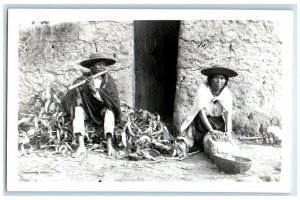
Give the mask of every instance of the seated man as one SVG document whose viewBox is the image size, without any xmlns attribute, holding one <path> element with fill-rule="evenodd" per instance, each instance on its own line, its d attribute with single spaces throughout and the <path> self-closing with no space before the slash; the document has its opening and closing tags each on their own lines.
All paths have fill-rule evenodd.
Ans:
<svg viewBox="0 0 300 200">
<path fill-rule="evenodd" d="M 112 77 L 109 74 L 105 73 L 104 74 L 95 78 L 89 77 L 82 77 L 86 82 L 85 84 L 69 91 L 64 97 L 62 102 L 63 107 L 67 113 L 69 113 L 73 122 L 73 132 L 78 139 L 79 146 L 72 156 L 77 157 L 81 154 L 86 152 L 86 148 L 84 142 L 84 135 L 86 137 L 84 121 L 87 120 L 92 120 L 99 125 L 104 124 L 104 133 L 107 143 L 107 152 L 108 156 L 112 155 L 114 151 L 112 144 L 113 133 L 115 125 L 115 122 L 119 121 L 121 116 L 120 103 L 118 91 L 115 83 Z M 79 64 L 90 69 L 90 74 L 94 75 L 104 71 L 106 66 L 113 65 L 116 61 L 113 59 L 107 58 L 101 55 L 101 53 L 93 53 L 89 59 L 82 62 Z"/>
</svg>

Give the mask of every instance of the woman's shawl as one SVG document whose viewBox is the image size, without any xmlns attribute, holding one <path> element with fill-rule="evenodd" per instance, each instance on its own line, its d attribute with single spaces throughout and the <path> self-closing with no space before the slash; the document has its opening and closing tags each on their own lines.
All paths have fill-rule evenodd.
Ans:
<svg viewBox="0 0 300 200">
<path fill-rule="evenodd" d="M 223 112 L 232 112 L 232 96 L 230 91 L 227 86 L 223 89 L 220 95 L 216 97 L 213 97 L 209 86 L 205 84 L 201 84 L 199 88 L 193 102 L 193 104 L 190 110 L 189 111 L 185 121 L 184 122 L 181 127 L 181 133 L 183 133 L 189 126 L 202 108 L 206 107 L 210 101 L 214 101 L 218 100 L 223 107 Z"/>
</svg>

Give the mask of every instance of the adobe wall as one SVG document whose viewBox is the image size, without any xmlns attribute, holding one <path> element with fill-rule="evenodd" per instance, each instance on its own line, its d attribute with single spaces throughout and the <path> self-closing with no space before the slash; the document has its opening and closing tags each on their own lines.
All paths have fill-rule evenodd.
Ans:
<svg viewBox="0 0 300 200">
<path fill-rule="evenodd" d="M 220 63 L 237 71 L 239 76 L 230 80 L 229 86 L 232 91 L 234 99 L 233 104 L 233 128 L 239 135 L 245 132 L 255 134 L 266 129 L 270 125 L 280 125 L 281 119 L 280 103 L 282 90 L 281 85 L 283 67 L 281 62 L 282 56 L 282 44 L 281 33 L 276 22 L 270 21 L 213 21 L 181 21 L 179 37 L 179 42 L 177 70 L 177 78 L 173 125 L 177 131 L 185 118 L 198 87 L 207 78 L 201 75 L 200 70 L 209 66 L 214 63 Z M 135 106 L 134 36 L 133 21 L 103 21 L 99 22 L 85 22 L 52 24 L 47 22 L 36 23 L 20 29 L 19 52 L 19 102 L 20 110 L 26 108 L 29 96 L 33 92 L 43 90 L 49 82 L 59 91 L 66 92 L 67 87 L 86 70 L 77 63 L 88 58 L 90 54 L 96 51 L 103 51 L 117 60 L 116 64 L 110 67 L 110 74 L 115 78 L 120 94 L 121 100 L 131 106 Z"/>
<path fill-rule="evenodd" d="M 268 21 L 182 21 L 180 30 L 178 62 L 177 90 L 176 95 L 174 113 L 174 125 L 177 131 L 178 131 L 190 108 L 198 87 L 203 81 L 206 81 L 206 77 L 200 74 L 200 70 L 208 67 L 215 63 L 219 63 L 225 66 L 235 70 L 239 73 L 238 77 L 230 79 L 229 86 L 233 94 L 233 128 L 236 133 L 241 134 L 245 133 L 252 134 L 264 131 L 270 124 L 275 125 L 280 125 L 281 117 L 280 105 L 282 88 L 281 87 L 282 73 L 283 69 L 282 62 L 282 41 L 280 31 L 276 22 Z"/>
<path fill-rule="evenodd" d="M 34 23 L 29 26 L 25 26 L 20 29 L 19 50 L 19 105 L 21 110 L 26 108 L 29 96 L 34 92 L 45 89 L 46 85 L 50 83 L 59 91 L 66 92 L 68 86 L 70 86 L 75 79 L 82 75 L 82 72 L 89 72 L 86 68 L 81 67 L 78 63 L 88 58 L 90 54 L 97 51 L 104 52 L 109 56 L 117 60 L 117 63 L 109 67 L 110 74 L 115 78 L 120 94 L 120 99 L 129 105 L 133 106 L 134 102 L 135 80 L 134 76 L 133 31 L 133 21 L 101 21 L 97 22 L 75 22 L 70 23 L 66 22 L 62 23 L 54 24 L 47 22 Z"/>
</svg>

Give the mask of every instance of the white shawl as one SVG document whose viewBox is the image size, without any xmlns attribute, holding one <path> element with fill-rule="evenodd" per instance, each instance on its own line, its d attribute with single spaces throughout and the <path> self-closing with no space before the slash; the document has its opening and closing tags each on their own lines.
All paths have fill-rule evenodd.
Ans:
<svg viewBox="0 0 300 200">
<path fill-rule="evenodd" d="M 218 100 L 223 107 L 223 115 L 225 111 L 226 112 L 232 112 L 232 96 L 230 91 L 227 86 L 223 89 L 220 95 L 216 97 L 213 97 L 210 87 L 205 84 L 201 84 L 199 88 L 193 102 L 193 105 L 188 113 L 186 120 L 184 122 L 181 127 L 181 133 L 182 133 L 187 129 L 194 119 L 201 109 L 208 105 L 209 102 Z M 224 114 L 223 117 L 224 119 Z"/>
</svg>

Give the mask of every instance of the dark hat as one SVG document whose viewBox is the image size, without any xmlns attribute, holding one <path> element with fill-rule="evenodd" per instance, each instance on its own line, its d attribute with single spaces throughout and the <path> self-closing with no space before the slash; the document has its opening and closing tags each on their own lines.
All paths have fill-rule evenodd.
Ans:
<svg viewBox="0 0 300 200">
<path fill-rule="evenodd" d="M 206 76 L 208 76 L 216 74 L 220 74 L 224 75 L 228 77 L 235 77 L 239 74 L 233 70 L 226 68 L 223 66 L 219 64 L 216 64 L 212 66 L 212 67 L 201 70 L 201 73 Z"/>
<path fill-rule="evenodd" d="M 116 63 L 116 60 L 112 59 L 113 58 L 108 58 L 101 53 L 97 52 L 98 53 L 94 53 L 90 55 L 89 59 L 83 61 L 79 63 L 81 65 L 88 68 L 93 64 L 98 61 L 105 61 L 105 65 L 108 66 L 112 65 Z"/>
</svg>

